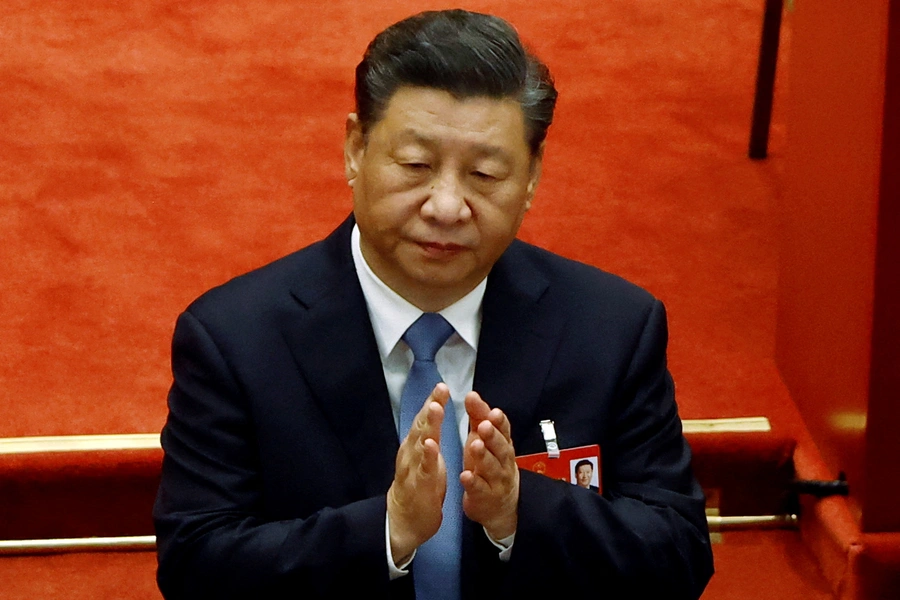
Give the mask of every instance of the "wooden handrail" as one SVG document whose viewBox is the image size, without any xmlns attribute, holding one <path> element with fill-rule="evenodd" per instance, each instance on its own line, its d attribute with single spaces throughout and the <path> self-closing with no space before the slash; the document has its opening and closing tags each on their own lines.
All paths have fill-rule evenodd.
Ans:
<svg viewBox="0 0 900 600">
<path fill-rule="evenodd" d="M 151 450 L 160 449 L 160 437 L 158 433 L 138 433 L 136 434 L 116 434 L 45 436 L 0 438 L 0 455 L 39 453 L 142 450 Z M 766 417 L 741 417 L 739 418 L 705 419 L 687 419 L 682 421 L 684 432 L 688 434 L 750 432 L 768 432 L 772 430 L 769 421 Z"/>
<path fill-rule="evenodd" d="M 156 551 L 156 538 L 152 535 L 142 536 L 72 538 L 15 540 L 0 540 L 0 555 L 35 555 L 57 553 L 92 552 Z M 795 514 L 780 515 L 720 516 L 707 515 L 710 530 L 718 532 L 757 529 L 793 529 L 798 527 L 799 519 Z"/>
</svg>

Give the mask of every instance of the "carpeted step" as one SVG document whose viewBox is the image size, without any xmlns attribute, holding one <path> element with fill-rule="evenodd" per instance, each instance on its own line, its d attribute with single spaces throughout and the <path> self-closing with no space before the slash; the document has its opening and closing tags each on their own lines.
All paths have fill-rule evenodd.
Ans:
<svg viewBox="0 0 900 600">
<path fill-rule="evenodd" d="M 151 509 L 159 481 L 162 449 L 152 448 L 96 451 L 92 450 L 52 452 L 0 453 L 0 496 L 3 500 L 3 510 L 0 516 L 0 540 L 146 535 L 153 533 Z"/>
<path fill-rule="evenodd" d="M 717 509 L 719 515 L 769 515 L 784 514 L 795 511 L 795 500 L 788 487 L 794 478 L 793 456 L 796 444 L 793 438 L 769 432 L 750 433 L 725 433 L 687 434 L 694 458 L 693 463 L 696 476 L 707 494 L 707 507 Z"/>
</svg>

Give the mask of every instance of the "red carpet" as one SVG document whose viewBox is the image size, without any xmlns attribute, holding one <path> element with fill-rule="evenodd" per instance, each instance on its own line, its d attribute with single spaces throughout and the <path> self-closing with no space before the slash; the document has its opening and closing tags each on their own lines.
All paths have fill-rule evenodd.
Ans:
<svg viewBox="0 0 900 600">
<path fill-rule="evenodd" d="M 115 599 L 144 600 L 158 600 L 162 597 L 155 585 L 156 553 L 142 552 L 122 552 L 118 553 L 97 553 L 20 557 L 4 557 L 0 562 L 0 596 L 5 600 L 63 599 L 68 600 L 111 600 Z"/>
<path fill-rule="evenodd" d="M 714 546 L 717 571 L 703 596 L 703 600 L 745 600 L 749 599 L 782 600 L 830 600 L 832 596 L 808 550 L 804 546 L 797 532 L 773 531 L 765 532 L 747 531 L 723 534 L 723 542 Z"/>
</svg>

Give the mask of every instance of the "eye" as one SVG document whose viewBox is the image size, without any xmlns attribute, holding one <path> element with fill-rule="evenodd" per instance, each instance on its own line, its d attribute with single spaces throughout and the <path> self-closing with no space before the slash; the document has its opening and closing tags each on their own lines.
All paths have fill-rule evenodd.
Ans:
<svg viewBox="0 0 900 600">
<path fill-rule="evenodd" d="M 480 171 L 475 171 L 471 174 L 477 178 L 484 181 L 493 181 L 498 178 L 486 172 Z"/>
<path fill-rule="evenodd" d="M 430 168 L 430 164 L 419 162 L 410 162 L 406 163 L 403 163 L 403 166 L 408 169 L 417 171 L 422 170 L 426 170 Z"/>
</svg>

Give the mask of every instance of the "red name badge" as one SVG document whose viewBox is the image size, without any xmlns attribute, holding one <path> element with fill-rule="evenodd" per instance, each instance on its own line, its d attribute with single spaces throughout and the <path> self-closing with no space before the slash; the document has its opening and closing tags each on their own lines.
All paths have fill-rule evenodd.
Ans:
<svg viewBox="0 0 900 600">
<path fill-rule="evenodd" d="M 559 458 L 551 458 L 548 453 L 542 453 L 532 454 L 516 457 L 516 461 L 519 468 L 535 472 L 556 479 L 562 480 L 598 493 L 602 493 L 601 484 L 600 449 L 598 445 L 591 445 L 559 450 Z"/>
</svg>

